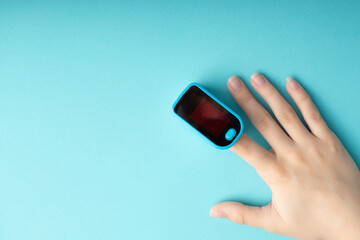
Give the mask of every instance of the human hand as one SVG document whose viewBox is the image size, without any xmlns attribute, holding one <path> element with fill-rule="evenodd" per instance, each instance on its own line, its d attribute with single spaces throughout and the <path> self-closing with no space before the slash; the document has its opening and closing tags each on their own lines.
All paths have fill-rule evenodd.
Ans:
<svg viewBox="0 0 360 240">
<path fill-rule="evenodd" d="M 210 213 L 211 217 L 226 218 L 238 224 L 244 224 L 264 229 L 270 232 L 300 239 L 326 239 L 333 240 L 344 239 L 348 240 L 360 239 L 360 173 L 353 160 L 334 133 L 329 129 L 308 94 L 294 79 L 288 78 L 286 86 L 288 92 L 299 108 L 310 131 L 303 124 L 289 104 L 263 75 L 255 73 L 251 78 L 251 84 L 269 105 L 284 130 L 280 127 L 263 106 L 256 100 L 242 81 L 236 76 L 231 77 L 228 82 L 229 91 L 253 124 L 273 148 L 268 152 L 244 134 L 240 138 L 231 150 L 252 165 L 272 190 L 272 200 L 268 205 L 261 207 L 248 206 L 237 202 L 223 202 L 213 206 Z"/>
</svg>

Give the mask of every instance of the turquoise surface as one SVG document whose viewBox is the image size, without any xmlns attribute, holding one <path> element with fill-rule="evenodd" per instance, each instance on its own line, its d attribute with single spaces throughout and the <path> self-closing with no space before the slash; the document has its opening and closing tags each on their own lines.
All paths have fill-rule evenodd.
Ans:
<svg viewBox="0 0 360 240">
<path fill-rule="evenodd" d="M 220 219 L 209 218 L 209 211 L 212 205 L 224 200 L 237 200 L 256 205 L 266 204 L 271 199 L 271 192 L 263 181 L 249 165 L 230 151 L 217 150 L 183 124 L 172 113 L 171 106 L 180 92 L 191 82 L 200 83 L 244 118 L 246 127 L 245 132 L 264 146 L 268 146 L 234 102 L 226 88 L 227 78 L 236 73 L 248 83 L 253 71 L 264 72 L 288 99 L 285 89 L 285 78 L 290 75 L 299 80 L 312 96 L 326 120 L 358 162 L 360 158 L 359 98 L 360 86 L 360 5 L 358 1 L 77 1 L 2 1 L 0 5 L 0 239 L 199 239 L 219 239 L 276 240 L 288 239 L 252 227 L 242 226 Z"/>
</svg>

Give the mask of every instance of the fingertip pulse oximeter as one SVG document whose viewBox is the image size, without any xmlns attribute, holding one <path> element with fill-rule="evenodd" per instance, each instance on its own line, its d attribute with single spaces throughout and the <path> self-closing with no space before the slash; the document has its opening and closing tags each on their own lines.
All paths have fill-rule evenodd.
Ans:
<svg viewBox="0 0 360 240">
<path fill-rule="evenodd" d="M 177 116 L 188 124 L 194 130 L 218 149 L 228 149 L 238 140 L 242 133 L 244 127 L 242 119 L 234 112 L 197 83 L 190 83 L 173 104 L 173 111 Z"/>
</svg>

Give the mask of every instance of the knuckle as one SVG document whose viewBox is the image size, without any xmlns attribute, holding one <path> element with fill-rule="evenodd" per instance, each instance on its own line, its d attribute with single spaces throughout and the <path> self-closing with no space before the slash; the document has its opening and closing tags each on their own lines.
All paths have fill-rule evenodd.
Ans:
<svg viewBox="0 0 360 240">
<path fill-rule="evenodd" d="M 248 93 L 244 95 L 240 100 L 242 104 L 246 104 L 254 97 L 249 93 Z"/>
<path fill-rule="evenodd" d="M 321 120 L 322 118 L 318 110 L 316 108 L 315 110 L 311 110 L 308 115 L 308 116 L 311 121 L 315 121 L 317 122 Z"/>
<path fill-rule="evenodd" d="M 309 101 L 310 99 L 309 93 L 308 95 L 305 91 L 299 98 L 299 103 L 302 104 Z"/>
<path fill-rule="evenodd" d="M 269 127 L 270 127 L 271 123 L 271 117 L 269 113 L 267 112 L 266 111 L 263 115 L 258 118 L 253 120 L 253 124 L 260 130 L 265 129 Z"/>
<path fill-rule="evenodd" d="M 244 214 L 238 214 L 231 220 L 237 224 L 241 225 L 245 225 L 246 223 Z"/>
<path fill-rule="evenodd" d="M 296 118 L 297 116 L 293 108 L 289 106 L 279 117 L 279 121 L 283 123 L 288 123 L 293 122 Z"/>
<path fill-rule="evenodd" d="M 304 165 L 306 164 L 306 160 L 302 153 L 301 152 L 297 150 L 292 150 L 288 151 L 286 155 L 287 155 L 287 159 L 289 159 L 289 160 L 297 165 Z"/>
<path fill-rule="evenodd" d="M 308 156 L 311 156 L 311 159 L 316 160 L 321 160 L 322 158 L 322 154 L 321 149 L 319 145 L 313 142 L 314 143 L 310 143 L 305 146 L 305 151 L 306 151 Z"/>
<path fill-rule="evenodd" d="M 281 225 L 279 221 L 270 221 L 272 222 L 268 222 L 264 229 L 276 234 L 280 234 L 283 232 L 282 229 L 284 225 L 282 223 Z M 264 213 L 264 214 L 268 214 L 277 217 L 279 217 L 279 214 L 273 202 L 272 201 L 269 205 L 261 207 L 261 208 Z"/>
<path fill-rule="evenodd" d="M 328 152 L 332 153 L 330 154 L 335 154 L 340 152 L 341 150 L 341 144 L 337 138 L 331 138 L 331 139 L 327 141 L 327 148 Z"/>
</svg>

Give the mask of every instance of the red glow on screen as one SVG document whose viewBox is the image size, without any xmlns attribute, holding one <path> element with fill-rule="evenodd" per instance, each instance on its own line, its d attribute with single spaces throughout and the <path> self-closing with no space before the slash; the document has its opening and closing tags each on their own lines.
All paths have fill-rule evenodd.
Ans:
<svg viewBox="0 0 360 240">
<path fill-rule="evenodd" d="M 207 99 L 203 98 L 199 104 L 195 109 L 190 116 L 190 118 L 205 129 L 211 134 L 215 137 L 218 137 L 223 130 L 230 121 L 230 118 L 207 100 Z"/>
</svg>

